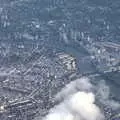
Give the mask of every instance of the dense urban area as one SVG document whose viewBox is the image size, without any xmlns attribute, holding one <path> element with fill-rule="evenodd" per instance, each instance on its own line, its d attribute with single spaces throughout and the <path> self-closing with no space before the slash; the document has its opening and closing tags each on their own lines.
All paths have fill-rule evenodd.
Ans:
<svg viewBox="0 0 120 120">
<path fill-rule="evenodd" d="M 54 97 L 68 84 L 77 79 L 84 77 L 86 77 L 90 79 L 92 85 L 94 86 L 92 90 L 96 97 L 96 103 L 99 107 L 104 115 L 106 120 L 120 120 L 120 93 L 119 95 L 120 87 L 120 1 L 118 0 L 80 0 L 0 0 L 0 120 L 42 120 L 49 112 L 49 110 L 61 102 Z M 106 93 L 108 97 L 105 97 Z"/>
</svg>

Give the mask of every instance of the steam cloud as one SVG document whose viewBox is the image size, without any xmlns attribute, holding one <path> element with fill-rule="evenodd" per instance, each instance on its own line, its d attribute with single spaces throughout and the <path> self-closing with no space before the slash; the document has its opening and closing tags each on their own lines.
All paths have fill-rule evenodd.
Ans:
<svg viewBox="0 0 120 120">
<path fill-rule="evenodd" d="M 77 80 L 72 82 L 65 87 L 65 88 L 61 90 L 61 92 L 56 95 L 56 100 L 59 100 L 60 102 L 60 104 L 55 106 L 55 107 L 50 110 L 49 113 L 43 120 L 103 120 L 104 118 L 104 116 L 97 105 L 95 103 L 95 96 L 92 91 L 92 85 L 89 80 L 88 78 L 80 78 L 82 79 L 77 79 Z"/>
</svg>

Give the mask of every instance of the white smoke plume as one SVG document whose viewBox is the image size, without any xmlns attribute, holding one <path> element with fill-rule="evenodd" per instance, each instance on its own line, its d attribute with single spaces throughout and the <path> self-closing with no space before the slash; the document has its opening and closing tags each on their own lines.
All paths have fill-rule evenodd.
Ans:
<svg viewBox="0 0 120 120">
<path fill-rule="evenodd" d="M 110 107 L 114 110 L 115 109 L 119 109 L 120 107 L 120 103 L 119 103 L 115 101 L 110 99 L 110 90 L 109 86 L 107 86 L 104 80 L 101 80 L 99 83 L 98 87 L 97 85 L 97 92 L 96 96 L 99 100 L 100 102 L 104 104 L 109 106 Z"/>
<path fill-rule="evenodd" d="M 56 99 L 61 101 L 61 103 L 50 110 L 49 113 L 43 120 L 103 120 L 104 118 L 104 117 L 98 106 L 95 103 L 95 95 L 91 92 L 92 86 L 92 84 L 90 83 L 88 78 L 82 78 L 80 79 L 75 80 L 77 81 L 72 82 L 69 84 L 63 89 L 61 91 L 56 97 Z"/>
<path fill-rule="evenodd" d="M 92 87 L 93 87 L 92 84 L 91 84 L 89 79 L 85 77 L 84 77 L 80 79 L 78 79 L 76 80 L 71 82 L 67 85 L 66 86 L 66 87 L 61 90 L 56 96 L 56 100 L 60 100 L 59 101 L 64 99 L 69 96 L 79 91 L 87 91 L 85 92 L 90 91 L 91 91 Z"/>
</svg>

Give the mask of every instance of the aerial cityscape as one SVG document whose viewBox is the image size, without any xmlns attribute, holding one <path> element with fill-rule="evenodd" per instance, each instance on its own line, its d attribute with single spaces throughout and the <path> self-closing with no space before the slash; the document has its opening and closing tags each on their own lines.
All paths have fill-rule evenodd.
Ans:
<svg viewBox="0 0 120 120">
<path fill-rule="evenodd" d="M 120 120 L 120 0 L 47 0 L 0 0 L 0 120 Z"/>
</svg>

